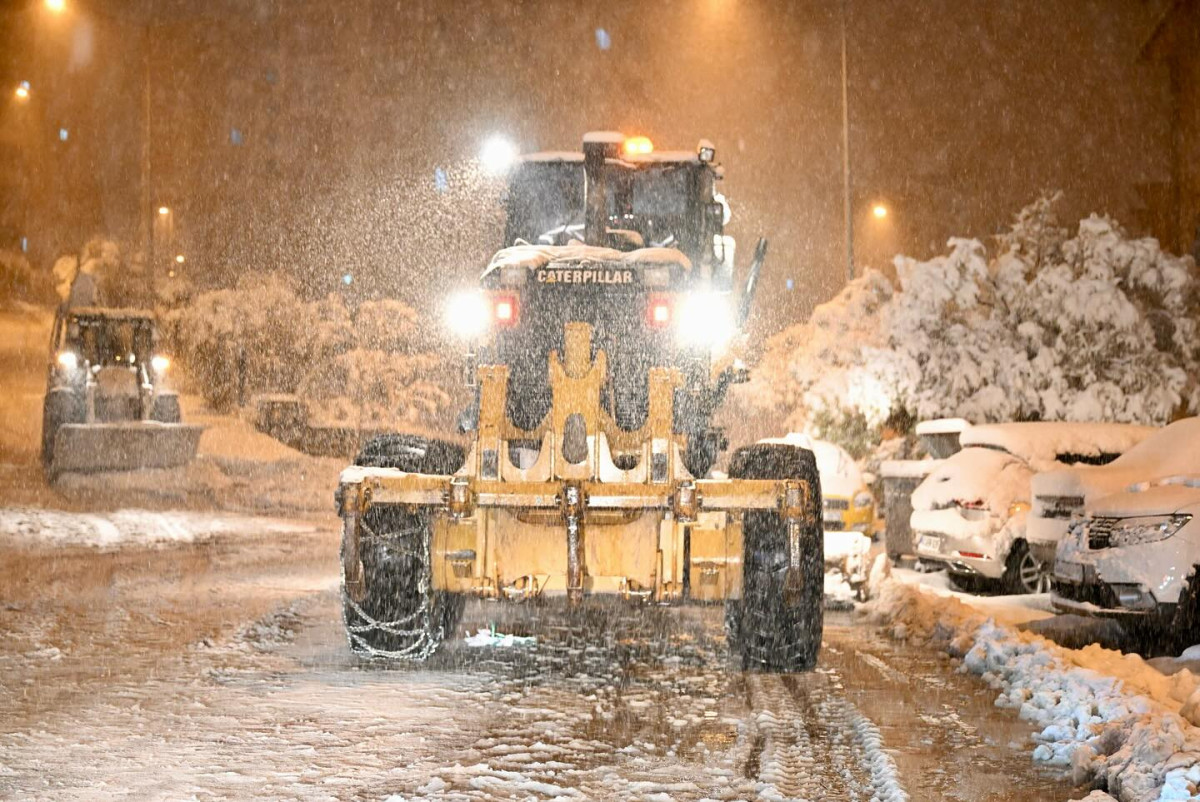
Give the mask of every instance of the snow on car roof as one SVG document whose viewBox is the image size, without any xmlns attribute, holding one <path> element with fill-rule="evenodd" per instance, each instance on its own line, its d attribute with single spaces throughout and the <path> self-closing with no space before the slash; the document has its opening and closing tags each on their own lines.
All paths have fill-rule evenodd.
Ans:
<svg viewBox="0 0 1200 802">
<path fill-rule="evenodd" d="M 916 435 L 922 435 L 960 433 L 973 425 L 964 418 L 943 418 L 923 421 L 919 422 L 916 427 Z"/>
<path fill-rule="evenodd" d="M 1028 500 L 1029 494 L 1029 481 L 1033 472 L 1019 457 L 989 448 L 967 448 L 941 462 L 918 487 L 913 493 L 911 499 L 914 510 L 938 509 L 956 502 L 969 502 L 982 501 L 987 509 L 1003 514 L 1014 501 Z"/>
<path fill-rule="evenodd" d="M 974 446 L 998 448 L 1032 461 L 1053 462 L 1061 455 L 1075 455 L 1081 457 L 1098 457 L 1105 454 L 1118 455 L 1124 453 L 1157 431 L 1156 427 L 1114 423 L 1030 422 L 972 425 L 961 433 L 960 440 L 963 447 Z"/>
<path fill-rule="evenodd" d="M 691 262 L 682 252 L 671 248 L 645 248 L 624 252 L 615 249 L 578 244 L 564 246 L 520 245 L 508 247 L 497 252 L 485 270 L 484 275 L 503 268 L 522 268 L 530 270 L 544 267 L 555 262 L 588 262 L 634 264 L 677 265 L 685 270 L 691 270 Z"/>
<path fill-rule="evenodd" d="M 1102 466 L 1078 466 L 1040 473 L 1033 480 L 1034 495 L 1076 495 L 1091 497 L 1118 490 L 1136 482 L 1152 481 L 1176 475 L 1200 474 L 1200 417 L 1188 417 L 1175 422 L 1153 433 L 1109 464 Z"/>
</svg>

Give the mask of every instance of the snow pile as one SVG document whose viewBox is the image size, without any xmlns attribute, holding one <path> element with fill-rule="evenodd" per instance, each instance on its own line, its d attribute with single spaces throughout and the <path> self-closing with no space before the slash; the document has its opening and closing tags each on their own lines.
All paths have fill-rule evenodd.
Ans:
<svg viewBox="0 0 1200 802">
<path fill-rule="evenodd" d="M 101 514 L 86 514 L 43 509 L 19 508 L 0 508 L 0 541 L 8 541 L 23 545 L 56 546 L 84 546 L 107 549 L 133 545 L 145 546 L 172 543 L 188 543 L 228 534 L 250 535 L 313 532 L 315 527 L 305 524 L 257 517 L 207 513 L 179 512 L 155 512 L 133 509 Z"/>
<path fill-rule="evenodd" d="M 536 645 L 537 639 L 531 636 L 522 636 L 500 633 L 493 628 L 489 630 L 479 629 L 475 635 L 467 636 L 464 640 L 467 646 L 475 648 L 484 648 L 488 647 L 507 648 L 518 646 L 529 646 Z"/>
<path fill-rule="evenodd" d="M 1053 199 L 1046 196 L 1020 213 L 1009 232 L 999 238 L 999 253 L 990 257 L 979 240 L 950 239 L 948 254 L 923 262 L 901 256 L 896 258 L 897 286 L 871 269 L 814 312 L 810 320 L 773 337 L 748 393 L 750 403 L 768 410 L 779 407 L 790 411 L 789 427 L 801 428 L 822 410 L 847 417 L 862 416 L 874 426 L 901 409 L 916 418 L 962 416 L 976 422 L 1022 419 L 1164 423 L 1181 407 L 1200 410 L 1200 323 L 1192 312 L 1200 302 L 1200 277 L 1191 258 L 1166 254 L 1154 239 L 1128 239 L 1113 221 L 1095 216 L 1082 221 L 1072 239 L 1053 221 Z"/>
<path fill-rule="evenodd" d="M 962 660 L 962 670 L 978 675 L 1000 692 L 996 705 L 1018 709 L 1021 718 L 1039 726 L 1033 758 L 1040 764 L 1072 770 L 1077 781 L 1098 780 L 1121 802 L 1188 799 L 1200 793 L 1200 732 L 1182 714 L 1200 722 L 1196 677 L 1184 669 L 1166 678 L 1135 655 L 1125 655 L 1093 645 L 1079 651 L 1065 649 L 1032 634 L 1016 632 L 955 599 L 940 597 L 894 580 L 884 580 L 874 591 L 876 600 L 868 606 L 871 615 L 895 637 L 931 641 Z"/>
</svg>

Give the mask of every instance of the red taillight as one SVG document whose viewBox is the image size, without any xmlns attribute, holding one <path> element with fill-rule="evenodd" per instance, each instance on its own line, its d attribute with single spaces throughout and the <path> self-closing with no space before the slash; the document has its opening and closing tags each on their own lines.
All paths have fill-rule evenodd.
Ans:
<svg viewBox="0 0 1200 802">
<path fill-rule="evenodd" d="M 672 319 L 672 309 L 670 298 L 666 296 L 651 296 L 647 309 L 647 325 L 652 328 L 661 329 L 667 328 L 670 324 Z"/>
<path fill-rule="evenodd" d="M 516 295 L 500 295 L 493 298 L 492 310 L 493 318 L 497 326 L 505 328 L 515 327 L 519 321 L 519 302 Z"/>
<path fill-rule="evenodd" d="M 986 510 L 987 508 L 986 503 L 981 499 L 977 499 L 972 501 L 964 500 L 958 500 L 957 503 L 959 507 L 967 509 L 978 510 Z"/>
</svg>

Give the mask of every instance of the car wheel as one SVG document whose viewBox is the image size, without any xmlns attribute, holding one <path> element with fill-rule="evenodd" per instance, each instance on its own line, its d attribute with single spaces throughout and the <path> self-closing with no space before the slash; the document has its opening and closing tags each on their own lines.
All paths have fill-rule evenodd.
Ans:
<svg viewBox="0 0 1200 802">
<path fill-rule="evenodd" d="M 989 581 L 985 577 L 969 574 L 958 574 L 950 573 L 948 577 L 951 587 L 961 592 L 973 594 L 977 594 L 982 593 L 991 589 Z"/>
<path fill-rule="evenodd" d="M 1004 592 L 1010 594 L 1027 594 L 1047 592 L 1049 584 L 1049 578 L 1044 565 L 1033 554 L 1025 541 L 1020 540 L 1015 542 L 1006 561 L 1006 569 L 1001 582 Z"/>
</svg>

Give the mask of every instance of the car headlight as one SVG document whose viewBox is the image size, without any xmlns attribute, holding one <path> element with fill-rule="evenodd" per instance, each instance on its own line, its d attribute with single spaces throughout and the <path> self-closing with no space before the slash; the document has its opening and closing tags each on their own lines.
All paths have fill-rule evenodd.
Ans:
<svg viewBox="0 0 1200 802">
<path fill-rule="evenodd" d="M 1030 503 L 1023 501 L 1014 501 L 1009 506 L 1007 511 L 1008 517 L 1012 517 L 1023 512 L 1028 512 L 1031 508 Z"/>
<path fill-rule="evenodd" d="M 1190 521 L 1192 516 L 1185 514 L 1173 514 L 1119 519 L 1110 530 L 1109 542 L 1111 546 L 1132 546 L 1164 540 L 1172 536 Z"/>
<path fill-rule="evenodd" d="M 687 345 L 707 347 L 716 347 L 724 344 L 732 338 L 736 331 L 729 296 L 711 292 L 695 292 L 683 298 L 678 309 L 677 329 L 680 340 Z"/>
<path fill-rule="evenodd" d="M 169 367 L 171 363 L 168 357 L 161 355 L 154 355 L 151 360 L 151 365 L 154 371 L 158 373 L 165 372 Z"/>
<path fill-rule="evenodd" d="M 856 508 L 861 509 L 869 507 L 874 504 L 874 499 L 871 493 L 866 491 L 862 491 L 855 496 L 853 502 Z"/>
</svg>

